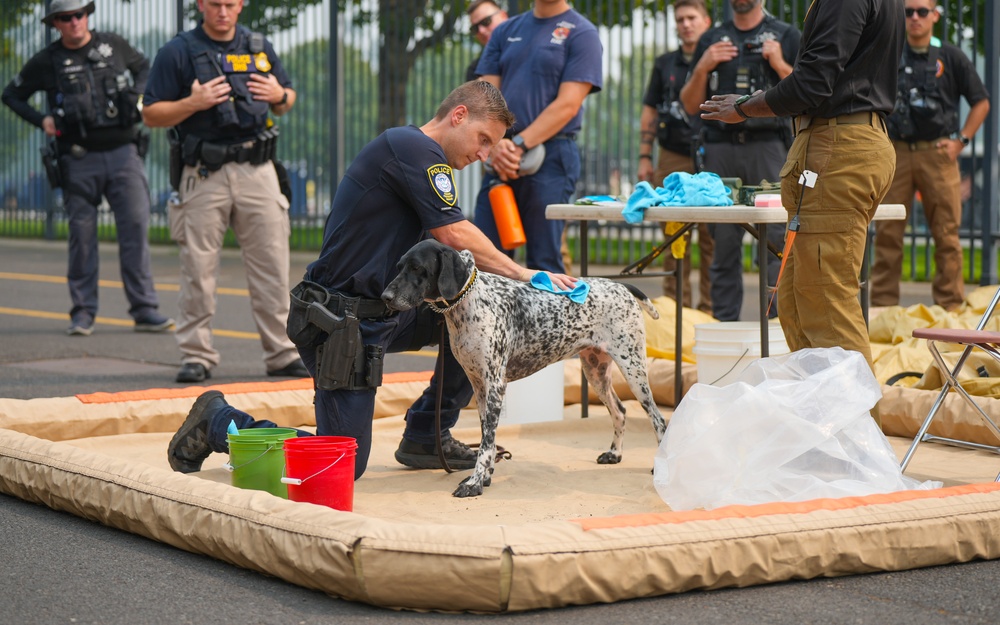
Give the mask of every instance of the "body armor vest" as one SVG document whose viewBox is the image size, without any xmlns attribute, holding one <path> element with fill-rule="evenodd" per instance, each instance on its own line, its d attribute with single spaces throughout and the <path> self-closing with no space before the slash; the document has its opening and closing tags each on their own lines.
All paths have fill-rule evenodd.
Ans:
<svg viewBox="0 0 1000 625">
<path fill-rule="evenodd" d="M 907 44 L 904 49 L 899 68 L 896 104 L 893 113 L 886 119 L 890 137 L 894 139 L 913 141 L 930 141 L 948 135 L 953 127 L 957 127 L 957 109 L 950 107 L 940 91 L 936 78 L 941 49 L 931 45 L 925 62 L 919 63 Z"/>
<path fill-rule="evenodd" d="M 692 140 L 693 127 L 692 120 L 679 101 L 679 94 L 686 77 L 678 77 L 678 60 L 682 55 L 682 51 L 676 50 L 671 62 L 662 76 L 663 83 L 668 86 L 664 94 L 663 100 L 657 107 L 658 118 L 657 131 L 657 139 L 660 146 L 665 149 L 690 151 Z"/>
<path fill-rule="evenodd" d="M 140 94 L 136 91 L 131 74 L 120 54 L 116 54 L 111 41 L 93 31 L 92 41 L 85 56 L 78 51 L 68 50 L 59 45 L 53 49 L 52 56 L 56 75 L 57 105 L 54 116 L 59 127 L 78 129 L 81 135 L 86 136 L 89 129 L 117 128 L 133 126 L 141 120 L 138 105 Z"/>
<path fill-rule="evenodd" d="M 738 47 L 738 54 L 736 58 L 726 63 L 720 64 L 709 76 L 706 100 L 717 94 L 735 94 L 740 95 L 751 94 L 759 90 L 766 90 L 777 84 L 779 78 L 762 54 L 764 42 L 772 39 L 780 42 L 791 26 L 777 20 L 770 16 L 765 16 L 755 35 L 748 37 L 746 33 L 737 30 L 732 22 L 727 22 L 714 31 L 710 45 L 719 41 L 728 40 Z M 791 130 L 787 118 L 752 118 L 738 124 L 728 124 L 717 121 L 706 121 L 705 125 L 728 132 L 744 131 L 768 131 Z"/>
<path fill-rule="evenodd" d="M 203 84 L 223 74 L 232 88 L 230 99 L 214 107 L 217 125 L 221 128 L 234 127 L 244 131 L 264 128 L 269 110 L 269 103 L 254 99 L 248 87 L 250 76 L 255 73 L 267 74 L 270 70 L 271 65 L 264 50 L 264 36 L 260 33 L 254 33 L 238 25 L 235 45 L 232 49 L 222 52 L 214 45 L 197 36 L 190 30 L 178 35 L 185 41 L 190 56 L 194 64 L 196 78 Z"/>
</svg>

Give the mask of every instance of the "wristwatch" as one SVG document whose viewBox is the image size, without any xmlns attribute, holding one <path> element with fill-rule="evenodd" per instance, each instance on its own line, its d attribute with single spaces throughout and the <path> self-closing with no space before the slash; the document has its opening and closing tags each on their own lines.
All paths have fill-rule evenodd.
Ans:
<svg viewBox="0 0 1000 625">
<path fill-rule="evenodd" d="M 283 90 L 283 96 L 278 105 L 283 105 L 287 103 L 288 98 L 288 94 L 287 90 Z"/>
<path fill-rule="evenodd" d="M 734 109 L 744 120 L 750 117 L 742 110 L 741 105 L 749 100 L 753 95 L 748 94 L 740 97 L 735 100 L 734 105 Z"/>
<path fill-rule="evenodd" d="M 964 146 L 968 146 L 971 142 L 970 138 L 960 133 L 955 133 L 951 134 L 949 138 L 953 140 L 957 140 L 961 142 Z"/>
<path fill-rule="evenodd" d="M 526 147 L 525 142 L 522 136 L 518 134 L 511 139 L 514 145 L 520 148 L 523 152 L 527 152 L 528 148 Z"/>
</svg>

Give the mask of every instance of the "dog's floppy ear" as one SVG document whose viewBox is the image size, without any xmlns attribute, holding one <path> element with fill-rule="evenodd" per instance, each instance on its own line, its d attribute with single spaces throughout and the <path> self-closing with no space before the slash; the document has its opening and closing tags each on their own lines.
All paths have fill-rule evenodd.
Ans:
<svg viewBox="0 0 1000 625">
<path fill-rule="evenodd" d="M 456 298 L 464 286 L 469 274 L 468 268 L 459 252 L 448 246 L 441 246 L 438 251 L 440 264 L 440 270 L 438 278 L 438 289 L 442 297 L 448 300 Z"/>
</svg>

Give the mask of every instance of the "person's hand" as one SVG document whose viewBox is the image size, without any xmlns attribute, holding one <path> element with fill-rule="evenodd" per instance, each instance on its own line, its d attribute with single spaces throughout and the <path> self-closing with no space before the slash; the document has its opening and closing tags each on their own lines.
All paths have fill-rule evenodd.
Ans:
<svg viewBox="0 0 1000 625">
<path fill-rule="evenodd" d="M 491 150 L 491 165 L 499 177 L 504 181 L 509 180 L 517 179 L 520 162 L 523 152 L 510 139 L 501 139 Z"/>
<path fill-rule="evenodd" d="M 250 75 L 248 84 L 248 88 L 255 100 L 261 100 L 273 105 L 279 104 L 284 97 L 285 93 L 285 89 L 281 86 L 276 77 L 272 74 L 264 75 L 255 73 Z"/>
<path fill-rule="evenodd" d="M 57 131 L 54 119 L 51 115 L 44 117 L 42 121 L 42 128 L 44 132 L 47 136 L 52 137 L 57 136 Z"/>
<path fill-rule="evenodd" d="M 219 76 L 203 84 L 196 79 L 192 82 L 190 100 L 197 110 L 207 110 L 227 100 L 232 89 L 227 81 L 225 76 Z"/>
<path fill-rule="evenodd" d="M 956 162 L 958 158 L 965 146 L 963 144 L 961 140 L 945 138 L 947 139 L 941 139 L 936 145 L 937 148 L 947 154 L 951 161 Z"/>
<path fill-rule="evenodd" d="M 544 271 L 538 271 L 527 269 L 521 273 L 521 280 L 525 282 L 530 282 L 533 276 L 537 273 L 544 273 L 548 274 L 554 287 L 559 290 L 572 290 L 576 285 L 578 278 L 564 274 Z"/>
<path fill-rule="evenodd" d="M 639 181 L 643 181 L 652 183 L 654 172 L 653 162 L 651 158 L 639 158 L 637 177 Z"/>
<path fill-rule="evenodd" d="M 725 95 L 715 95 L 709 100 L 698 106 L 704 112 L 700 115 L 702 119 L 720 121 L 727 123 L 738 123 L 744 121 L 744 118 L 736 112 L 734 105 L 739 96 L 735 94 L 729 94 Z"/>
<path fill-rule="evenodd" d="M 789 67 L 789 65 L 784 58 L 780 42 L 772 39 L 764 41 L 762 47 L 762 56 L 769 64 L 774 71 L 781 74 L 783 70 Z"/>
<path fill-rule="evenodd" d="M 705 51 L 698 63 L 698 67 L 706 73 L 713 71 L 719 64 L 730 61 L 737 57 L 738 53 L 738 48 L 731 41 L 723 40 L 710 45 Z"/>
</svg>

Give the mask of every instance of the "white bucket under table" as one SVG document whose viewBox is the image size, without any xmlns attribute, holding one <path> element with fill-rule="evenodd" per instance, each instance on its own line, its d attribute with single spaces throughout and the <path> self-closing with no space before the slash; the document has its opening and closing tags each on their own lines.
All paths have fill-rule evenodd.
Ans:
<svg viewBox="0 0 1000 625">
<path fill-rule="evenodd" d="M 692 350 L 696 357 L 698 382 L 718 386 L 724 386 L 733 382 L 751 362 L 761 357 L 760 326 L 759 321 L 737 321 L 695 324 L 695 344 Z M 776 322 L 770 322 L 768 326 L 768 356 L 774 356 L 789 353 L 780 324 Z"/>
<path fill-rule="evenodd" d="M 563 360 L 550 365 L 523 379 L 508 383 L 506 392 L 504 412 L 501 416 L 500 424 L 517 424 L 559 421 L 563 420 L 564 406 L 564 369 Z"/>
</svg>

